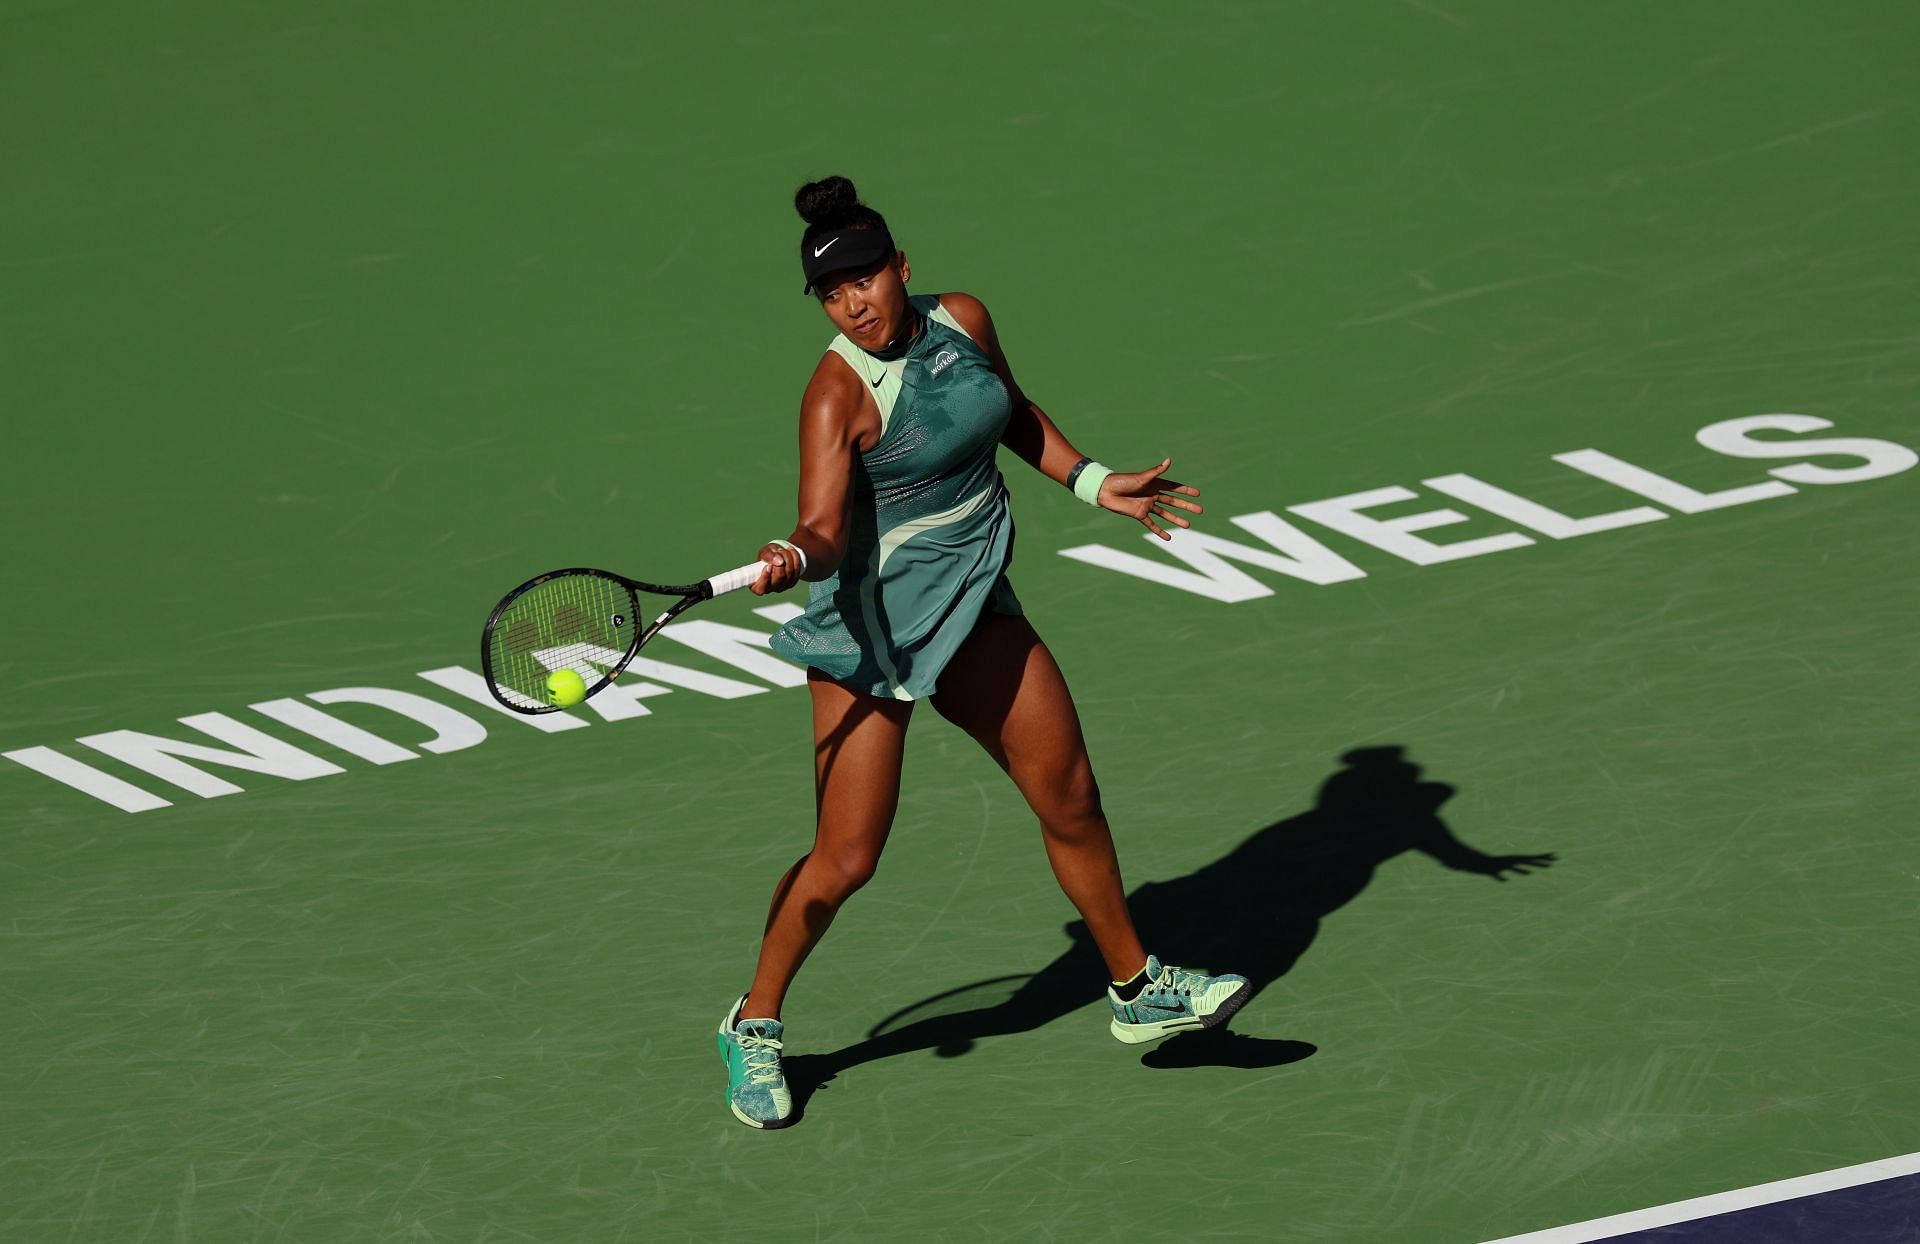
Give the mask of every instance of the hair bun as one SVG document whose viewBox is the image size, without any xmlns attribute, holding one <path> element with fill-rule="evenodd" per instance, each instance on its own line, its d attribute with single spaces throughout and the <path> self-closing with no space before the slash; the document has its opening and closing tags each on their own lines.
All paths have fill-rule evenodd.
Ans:
<svg viewBox="0 0 1920 1244">
<path fill-rule="evenodd" d="M 860 204 L 855 186 L 848 178 L 841 176 L 829 176 L 818 181 L 805 184 L 795 193 L 795 208 L 803 220 L 810 226 L 823 223 L 848 214 Z"/>
</svg>

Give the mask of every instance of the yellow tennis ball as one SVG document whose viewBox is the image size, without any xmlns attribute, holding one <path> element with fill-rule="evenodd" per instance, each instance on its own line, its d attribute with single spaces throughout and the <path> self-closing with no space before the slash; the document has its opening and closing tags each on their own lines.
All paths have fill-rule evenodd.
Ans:
<svg viewBox="0 0 1920 1244">
<path fill-rule="evenodd" d="M 568 708 L 583 702 L 586 697 L 586 684 L 579 673 L 571 669 L 560 669 L 550 673 L 546 679 L 547 697 L 549 703 L 560 708 Z"/>
</svg>

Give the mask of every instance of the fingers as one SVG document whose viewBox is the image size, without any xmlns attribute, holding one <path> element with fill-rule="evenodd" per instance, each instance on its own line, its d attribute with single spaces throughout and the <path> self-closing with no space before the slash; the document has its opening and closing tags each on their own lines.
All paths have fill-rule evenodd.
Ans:
<svg viewBox="0 0 1920 1244">
<path fill-rule="evenodd" d="M 1160 497 L 1145 501 L 1133 515 L 1152 534 L 1163 540 L 1171 540 L 1172 536 L 1161 524 L 1182 529 L 1190 529 L 1191 522 L 1167 505 Z"/>
<path fill-rule="evenodd" d="M 1152 478 L 1151 472 L 1148 477 L 1151 481 L 1150 488 L 1157 498 L 1163 498 L 1196 512 L 1203 512 L 1202 507 L 1196 504 L 1175 500 L 1172 494 L 1195 497 L 1201 495 L 1198 488 L 1167 478 Z"/>
<path fill-rule="evenodd" d="M 752 592 L 761 596 L 786 590 L 797 582 L 801 574 L 798 560 L 790 551 L 781 546 L 769 543 L 761 548 L 759 558 L 763 566 L 762 572 L 749 587 Z"/>
<path fill-rule="evenodd" d="M 1201 495 L 1198 488 L 1164 477 L 1173 460 L 1168 456 L 1155 466 L 1141 472 L 1111 475 L 1103 485 L 1101 503 L 1106 508 L 1132 514 L 1153 536 L 1169 542 L 1173 535 L 1167 528 L 1189 529 L 1192 525 L 1179 511 L 1195 514 L 1205 513 L 1201 504 L 1185 499 Z M 1108 501 L 1108 490 L 1112 491 L 1112 502 Z"/>
</svg>

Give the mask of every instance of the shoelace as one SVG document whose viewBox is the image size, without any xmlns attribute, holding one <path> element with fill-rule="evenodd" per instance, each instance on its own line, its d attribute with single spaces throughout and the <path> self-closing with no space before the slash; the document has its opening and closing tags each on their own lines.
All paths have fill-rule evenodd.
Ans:
<svg viewBox="0 0 1920 1244">
<path fill-rule="evenodd" d="M 743 1033 L 738 1033 L 737 1037 L 743 1053 L 743 1067 L 751 1084 L 769 1084 L 779 1082 L 783 1077 L 779 1058 L 783 1045 L 780 1040 Z"/>
<path fill-rule="evenodd" d="M 1202 986 L 1209 978 L 1204 970 L 1187 969 L 1163 964 L 1161 975 L 1152 982 L 1154 987 L 1191 997 L 1195 988 Z"/>
</svg>

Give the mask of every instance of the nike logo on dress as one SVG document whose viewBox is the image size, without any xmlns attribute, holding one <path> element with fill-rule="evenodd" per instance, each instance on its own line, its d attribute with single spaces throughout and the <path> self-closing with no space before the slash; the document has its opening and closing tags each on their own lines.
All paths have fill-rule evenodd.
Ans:
<svg viewBox="0 0 1920 1244">
<path fill-rule="evenodd" d="M 830 240 L 825 244 L 817 248 L 813 251 L 813 258 L 819 258 L 828 249 L 840 239 L 837 237 Z"/>
</svg>

